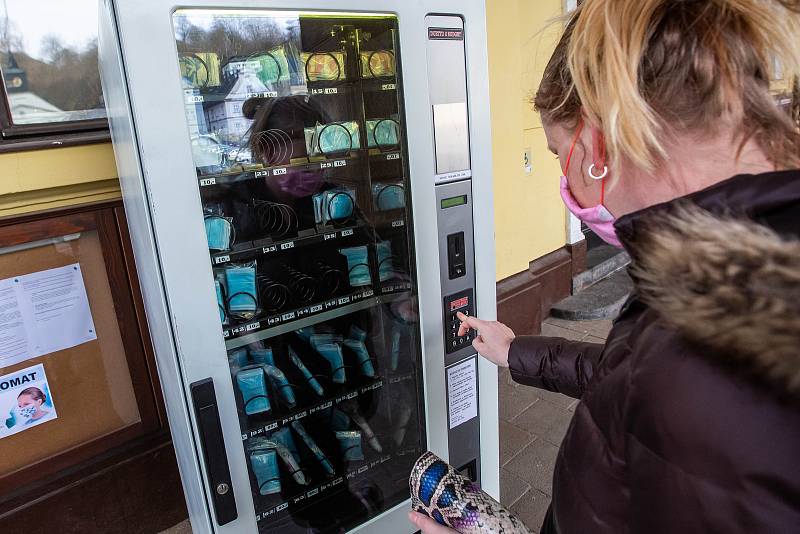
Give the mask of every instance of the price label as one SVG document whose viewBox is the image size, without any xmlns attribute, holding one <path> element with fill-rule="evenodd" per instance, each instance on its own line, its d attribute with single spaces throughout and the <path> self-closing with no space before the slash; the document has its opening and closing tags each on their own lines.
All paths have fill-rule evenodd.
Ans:
<svg viewBox="0 0 800 534">
<path fill-rule="evenodd" d="M 324 162 L 320 163 L 320 168 L 323 169 L 331 168 L 333 167 L 333 163 L 331 162 Z"/>
<path fill-rule="evenodd" d="M 295 319 L 296 315 L 293 311 L 289 313 L 284 314 L 281 316 L 281 320 L 286 321 Z"/>
<path fill-rule="evenodd" d="M 204 97 L 201 95 L 193 95 L 191 96 L 187 96 L 187 102 L 190 103 L 200 103 L 204 102 Z"/>
<path fill-rule="evenodd" d="M 261 327 L 259 322 L 255 322 L 257 323 L 252 323 L 246 326 L 246 331 L 251 331 L 256 330 Z"/>
<path fill-rule="evenodd" d="M 345 160 L 338 160 L 334 162 L 334 167 L 344 167 L 347 165 L 347 161 Z"/>
<path fill-rule="evenodd" d="M 341 306 L 341 305 L 345 305 L 349 303 L 350 303 L 350 297 L 344 297 L 338 299 L 337 304 Z"/>
<path fill-rule="evenodd" d="M 392 83 L 388 83 L 390 84 L 384 84 L 380 87 L 383 91 L 394 90 L 396 89 L 396 84 Z"/>
<path fill-rule="evenodd" d="M 400 219 L 402 220 L 396 220 L 392 222 L 392 226 L 393 228 L 402 227 L 404 226 L 404 220 Z"/>
<path fill-rule="evenodd" d="M 334 233 L 328 233 L 324 234 L 324 241 L 328 241 L 329 240 L 334 239 L 338 236 L 337 235 L 334 231 Z"/>
<path fill-rule="evenodd" d="M 287 508 L 288 508 L 288 502 L 286 503 L 284 503 L 276 507 L 276 511 L 281 511 Z"/>
<path fill-rule="evenodd" d="M 290 242 L 283 243 L 280 245 L 280 249 L 282 250 L 286 250 L 290 249 L 295 248 L 295 243 L 294 241 L 290 241 Z"/>
<path fill-rule="evenodd" d="M 323 309 L 323 305 L 319 304 L 319 305 L 312 306 L 309 311 L 309 313 L 317 313 L 322 311 Z"/>
<path fill-rule="evenodd" d="M 224 330 L 223 333 L 223 337 L 226 339 L 230 337 L 231 336 L 231 332 L 228 330 Z"/>
<path fill-rule="evenodd" d="M 275 168 L 277 169 L 273 169 L 272 174 L 277 176 L 278 175 L 286 175 L 287 173 L 287 169 L 285 168 Z"/>
<path fill-rule="evenodd" d="M 216 179 L 214 178 L 206 178 L 200 180 L 200 185 L 201 187 L 215 185 L 216 183 Z"/>
<path fill-rule="evenodd" d="M 269 170 L 260 170 L 254 172 L 254 177 L 257 178 L 264 178 L 269 176 Z"/>
<path fill-rule="evenodd" d="M 219 256 L 213 259 L 215 264 L 219 264 L 226 263 L 230 261 L 230 257 L 229 255 L 225 255 L 223 256 Z"/>
<path fill-rule="evenodd" d="M 262 253 L 265 254 L 273 253 L 277 251 L 277 245 L 269 245 L 271 246 L 263 247 L 262 249 Z"/>
<path fill-rule="evenodd" d="M 352 229 L 348 229 L 346 230 L 342 230 L 341 235 L 342 237 L 346 237 L 354 235 L 354 230 Z"/>
<path fill-rule="evenodd" d="M 387 154 L 386 156 L 386 160 L 399 160 L 400 158 L 400 154 L 398 153 L 394 153 L 390 154 Z"/>
</svg>

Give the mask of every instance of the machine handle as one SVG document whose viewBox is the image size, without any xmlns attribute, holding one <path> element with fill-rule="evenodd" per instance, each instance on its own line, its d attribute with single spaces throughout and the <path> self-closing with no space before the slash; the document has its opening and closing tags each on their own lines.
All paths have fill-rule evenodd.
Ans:
<svg viewBox="0 0 800 534">
<path fill-rule="evenodd" d="M 190 388 L 197 422 L 198 426 L 203 457 L 211 488 L 211 492 L 217 522 L 221 526 L 231 522 L 238 517 L 227 456 L 223 438 L 214 385 L 211 377 L 191 384 Z"/>
</svg>

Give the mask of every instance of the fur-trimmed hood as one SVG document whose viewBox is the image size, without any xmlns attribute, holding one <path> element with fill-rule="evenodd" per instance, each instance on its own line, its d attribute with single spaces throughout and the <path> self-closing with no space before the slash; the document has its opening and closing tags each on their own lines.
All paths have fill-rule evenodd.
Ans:
<svg viewBox="0 0 800 534">
<path fill-rule="evenodd" d="M 686 338 L 707 348 L 707 354 L 767 383 L 782 393 L 800 399 L 800 241 L 796 236 L 800 223 L 800 172 L 735 178 L 685 199 L 651 208 L 620 220 L 617 229 L 633 260 L 631 273 L 636 283 L 639 298 Z M 776 200 L 769 179 L 777 175 L 793 183 L 794 192 Z M 731 197 L 742 193 L 730 190 L 745 186 L 758 188 L 748 202 L 730 205 Z M 786 212 L 794 215 L 784 221 Z"/>
</svg>

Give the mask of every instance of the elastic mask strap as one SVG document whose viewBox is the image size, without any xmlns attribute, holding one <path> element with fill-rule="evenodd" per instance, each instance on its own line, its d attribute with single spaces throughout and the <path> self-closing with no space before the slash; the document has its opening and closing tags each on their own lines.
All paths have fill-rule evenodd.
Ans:
<svg viewBox="0 0 800 534">
<path fill-rule="evenodd" d="M 607 164 L 606 159 L 606 145 L 604 135 L 595 133 L 594 143 L 595 145 L 595 149 L 600 151 L 601 159 L 601 165 L 605 168 Z M 603 177 L 601 181 L 601 190 L 600 205 L 604 205 L 604 201 L 607 177 Z"/>
<path fill-rule="evenodd" d="M 566 163 L 565 176 L 568 176 L 568 173 L 571 161 L 576 145 L 577 141 L 579 137 L 582 132 L 583 126 L 584 124 L 582 119 L 581 119 L 572 142 L 571 146 Z"/>
</svg>

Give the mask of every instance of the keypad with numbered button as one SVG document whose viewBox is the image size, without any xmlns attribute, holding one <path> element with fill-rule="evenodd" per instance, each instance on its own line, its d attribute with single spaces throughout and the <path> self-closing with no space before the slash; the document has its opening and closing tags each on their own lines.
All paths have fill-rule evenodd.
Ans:
<svg viewBox="0 0 800 534">
<path fill-rule="evenodd" d="M 460 293 L 450 296 L 444 300 L 445 312 L 445 347 L 448 354 L 455 352 L 464 348 L 470 346 L 475 337 L 475 332 L 471 330 L 467 332 L 464 336 L 459 336 L 458 332 L 461 322 L 457 316 L 458 312 L 468 316 L 474 315 L 474 299 L 472 290 L 468 290 Z"/>
</svg>

